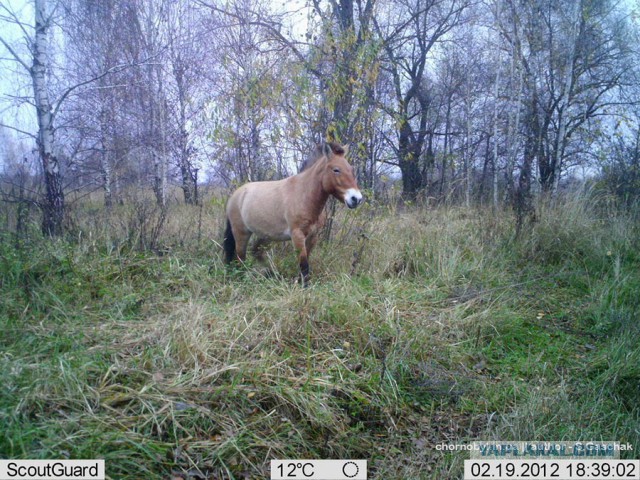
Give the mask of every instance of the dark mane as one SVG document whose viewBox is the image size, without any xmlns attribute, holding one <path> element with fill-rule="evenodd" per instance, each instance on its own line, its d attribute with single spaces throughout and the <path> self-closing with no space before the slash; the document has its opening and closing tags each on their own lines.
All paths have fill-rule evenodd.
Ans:
<svg viewBox="0 0 640 480">
<path fill-rule="evenodd" d="M 300 172 L 304 171 L 311 167 L 317 160 L 325 156 L 324 150 L 326 145 L 330 148 L 333 154 L 338 155 L 344 155 L 345 151 L 343 147 L 337 143 L 333 142 L 325 142 L 327 143 L 318 144 L 307 159 L 302 165 Z"/>
</svg>

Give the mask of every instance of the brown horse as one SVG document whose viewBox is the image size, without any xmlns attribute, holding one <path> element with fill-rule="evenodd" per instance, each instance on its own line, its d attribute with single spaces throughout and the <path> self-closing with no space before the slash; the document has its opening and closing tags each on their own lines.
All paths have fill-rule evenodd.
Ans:
<svg viewBox="0 0 640 480">
<path fill-rule="evenodd" d="M 226 256 L 226 262 L 230 263 L 236 256 L 241 262 L 245 260 L 248 241 L 252 234 L 256 234 L 257 240 L 252 251 L 260 257 L 262 247 L 270 241 L 281 241 L 292 240 L 297 251 L 303 286 L 307 283 L 309 275 L 308 257 L 317 240 L 317 236 L 325 221 L 324 207 L 330 195 L 345 203 L 350 208 L 355 208 L 362 202 L 363 197 L 357 185 L 353 168 L 345 159 L 346 149 L 335 143 L 324 143 L 316 148 L 315 153 L 305 165 L 299 174 L 282 180 L 247 183 L 236 190 L 230 198 L 226 206 L 227 221 L 225 235 L 223 244 Z"/>
</svg>

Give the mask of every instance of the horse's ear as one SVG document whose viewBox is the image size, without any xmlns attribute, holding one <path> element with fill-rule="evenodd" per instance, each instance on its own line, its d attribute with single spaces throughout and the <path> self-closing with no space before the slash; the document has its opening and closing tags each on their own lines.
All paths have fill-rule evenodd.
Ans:
<svg viewBox="0 0 640 480">
<path fill-rule="evenodd" d="M 349 144 L 346 144 L 342 146 L 342 148 L 344 152 L 344 156 L 347 156 L 349 151 Z"/>
<path fill-rule="evenodd" d="M 322 152 L 324 156 L 328 158 L 330 157 L 332 153 L 332 149 L 329 143 L 325 142 L 323 142 L 322 147 Z"/>
</svg>

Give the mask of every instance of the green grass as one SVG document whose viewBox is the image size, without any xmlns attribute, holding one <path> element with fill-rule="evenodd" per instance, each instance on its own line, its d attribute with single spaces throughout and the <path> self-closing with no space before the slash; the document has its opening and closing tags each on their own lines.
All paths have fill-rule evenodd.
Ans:
<svg viewBox="0 0 640 480">
<path fill-rule="evenodd" d="M 599 210 L 593 198 L 574 198 L 558 206 L 539 205 L 539 221 L 516 240 L 511 213 L 448 207 L 402 211 L 371 204 L 355 211 L 339 210 L 330 240 L 321 243 L 311 257 L 312 285 L 304 290 L 297 284 L 295 259 L 290 245 L 275 245 L 267 257 L 275 277 L 256 264 L 228 269 L 222 263 L 219 245 L 222 222 L 222 204 L 216 201 L 200 209 L 173 205 L 165 219 L 150 205 L 123 205 L 110 214 L 89 206 L 74 210 L 70 238 L 50 242 L 35 235 L 17 240 L 7 232 L 0 240 L 0 424 L 0 458 L 105 458 L 109 478 L 185 478 L 198 471 L 210 478 L 264 478 L 273 458 L 367 458 L 371 479 L 460 478 L 465 452 L 437 452 L 435 444 L 484 440 L 616 440 L 640 446 L 640 324 L 639 320 L 640 264 L 638 219 Z"/>
</svg>

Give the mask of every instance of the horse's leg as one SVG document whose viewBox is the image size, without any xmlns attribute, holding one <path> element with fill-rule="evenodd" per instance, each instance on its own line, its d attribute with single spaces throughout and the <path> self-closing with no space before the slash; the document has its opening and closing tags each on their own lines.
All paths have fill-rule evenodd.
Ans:
<svg viewBox="0 0 640 480">
<path fill-rule="evenodd" d="M 267 245 L 269 244 L 269 240 L 263 237 L 258 237 L 254 242 L 252 249 L 252 254 L 256 259 L 262 263 L 265 261 L 264 257 Z"/>
<path fill-rule="evenodd" d="M 306 238 L 305 243 L 307 253 L 307 257 L 309 257 L 318 240 L 318 232 L 319 231 L 315 230 L 309 234 Z"/>
<path fill-rule="evenodd" d="M 269 239 L 262 237 L 257 237 L 253 243 L 251 251 L 254 258 L 262 265 L 262 269 L 263 275 L 267 278 L 271 278 L 275 276 L 275 272 L 267 262 L 265 258 L 265 253 L 270 243 Z"/>
<path fill-rule="evenodd" d="M 308 255 L 306 245 L 306 239 L 307 237 L 301 229 L 296 229 L 291 232 L 291 238 L 294 245 L 298 253 L 298 257 L 302 281 L 302 285 L 305 287 L 307 286 L 309 279 L 309 272 Z"/>
<path fill-rule="evenodd" d="M 245 225 L 243 220 L 239 203 L 243 197 L 239 197 L 234 193 L 230 199 L 227 208 L 227 214 L 228 224 L 231 228 L 232 237 L 235 241 L 235 254 L 238 260 L 244 263 L 246 256 L 246 252 L 249 239 L 252 233 Z"/>
<path fill-rule="evenodd" d="M 246 252 L 248 243 L 251 236 L 251 232 L 245 229 L 240 229 L 240 227 L 236 233 L 234 230 L 234 235 L 236 242 L 236 254 L 238 258 L 241 262 L 244 262 L 246 258 Z"/>
<path fill-rule="evenodd" d="M 309 257 L 311 253 L 317 242 L 319 234 L 325 224 L 326 216 L 325 212 L 323 211 L 320 216 L 317 223 L 311 230 L 309 234 L 306 238 L 305 245 L 306 245 L 307 255 Z"/>
</svg>

